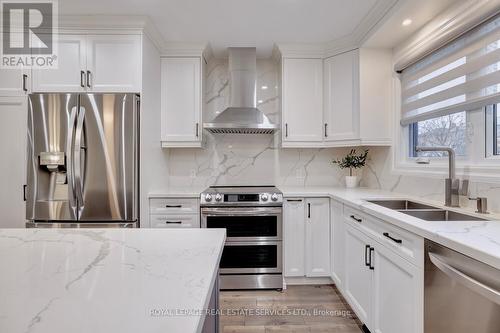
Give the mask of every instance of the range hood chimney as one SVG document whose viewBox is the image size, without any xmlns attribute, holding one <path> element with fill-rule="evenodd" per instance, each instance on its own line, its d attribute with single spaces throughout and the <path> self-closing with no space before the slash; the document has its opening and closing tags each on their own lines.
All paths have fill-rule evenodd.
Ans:
<svg viewBox="0 0 500 333">
<path fill-rule="evenodd" d="M 212 133 L 219 134 L 271 134 L 279 127 L 271 123 L 269 119 L 263 112 L 256 108 L 256 48 L 243 48 L 237 47 L 228 49 L 229 53 L 230 106 L 222 112 L 211 122 L 204 123 L 204 128 Z"/>
</svg>

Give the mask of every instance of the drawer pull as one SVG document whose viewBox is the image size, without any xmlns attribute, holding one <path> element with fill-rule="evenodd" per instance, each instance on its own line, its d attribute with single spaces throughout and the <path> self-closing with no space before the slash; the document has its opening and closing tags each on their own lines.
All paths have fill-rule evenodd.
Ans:
<svg viewBox="0 0 500 333">
<path fill-rule="evenodd" d="M 368 259 L 369 253 L 368 253 L 370 250 L 370 245 L 366 245 L 365 248 L 365 266 L 370 267 L 371 264 L 369 260 Z"/>
<path fill-rule="evenodd" d="M 356 221 L 356 222 L 361 223 L 362 221 L 362 219 L 359 219 L 354 216 L 355 215 L 350 215 L 350 218 Z"/>
<path fill-rule="evenodd" d="M 182 224 L 182 221 L 165 221 L 166 224 Z"/>
<path fill-rule="evenodd" d="M 169 208 L 182 208 L 182 205 L 167 205 L 164 207 Z"/>
<path fill-rule="evenodd" d="M 375 248 L 371 247 L 370 246 L 369 253 L 369 264 L 370 262 L 369 266 L 370 270 L 374 270 L 372 254 L 374 253 Z"/>
<path fill-rule="evenodd" d="M 302 202 L 302 199 L 287 199 L 287 202 Z"/>
<path fill-rule="evenodd" d="M 394 238 L 388 233 L 386 232 L 382 234 L 384 235 L 384 236 L 390 239 L 396 243 L 400 244 L 403 242 L 401 241 L 403 240 Z"/>
</svg>

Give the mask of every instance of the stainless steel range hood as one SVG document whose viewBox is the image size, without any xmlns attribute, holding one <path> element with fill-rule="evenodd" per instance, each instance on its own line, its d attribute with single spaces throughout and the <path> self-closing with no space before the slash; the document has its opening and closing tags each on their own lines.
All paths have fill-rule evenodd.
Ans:
<svg viewBox="0 0 500 333">
<path fill-rule="evenodd" d="M 256 48 L 229 48 L 230 97 L 230 106 L 222 112 L 211 122 L 204 123 L 204 128 L 212 133 L 221 134 L 271 134 L 279 127 L 272 123 L 269 119 L 263 112 L 256 108 Z"/>
</svg>

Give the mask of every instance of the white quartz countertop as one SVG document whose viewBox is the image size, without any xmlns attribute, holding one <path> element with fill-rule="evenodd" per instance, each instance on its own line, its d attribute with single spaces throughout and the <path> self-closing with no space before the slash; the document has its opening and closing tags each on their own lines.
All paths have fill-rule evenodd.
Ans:
<svg viewBox="0 0 500 333">
<path fill-rule="evenodd" d="M 194 187 L 189 186 L 185 187 L 172 187 L 166 190 L 149 192 L 148 196 L 150 198 L 199 198 L 201 193 L 208 187 Z"/>
<path fill-rule="evenodd" d="M 299 197 L 322 196 L 329 197 L 397 226 L 450 248 L 500 269 L 500 216 L 492 214 L 476 214 L 472 209 L 456 209 L 443 206 L 441 202 L 432 201 L 406 195 L 381 190 L 361 188 L 353 189 L 317 186 L 319 187 L 279 187 L 286 197 Z M 371 199 L 388 199 L 390 198 L 407 199 L 469 214 L 483 218 L 491 219 L 491 221 L 426 221 L 368 202 Z"/>
<path fill-rule="evenodd" d="M 217 277 L 218 267 L 225 239 L 225 231 L 220 229 L 193 229 L 187 230 L 141 229 L 0 229 L 0 332 L 16 333 L 21 332 L 45 333 L 154 332 L 201 332 L 205 316 L 203 310 L 208 307 L 212 289 Z"/>
</svg>

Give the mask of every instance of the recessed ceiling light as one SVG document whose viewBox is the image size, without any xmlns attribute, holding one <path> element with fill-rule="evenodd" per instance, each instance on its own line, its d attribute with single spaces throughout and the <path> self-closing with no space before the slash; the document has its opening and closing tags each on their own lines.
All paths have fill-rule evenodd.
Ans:
<svg viewBox="0 0 500 333">
<path fill-rule="evenodd" d="M 412 20 L 408 18 L 409 19 L 405 19 L 402 23 L 403 26 L 408 26 L 412 24 Z"/>
<path fill-rule="evenodd" d="M 267 90 L 268 88 L 268 86 L 264 85 L 260 88 L 263 90 Z"/>
<path fill-rule="evenodd" d="M 262 104 L 263 102 L 263 100 L 258 100 L 258 104 Z"/>
</svg>

